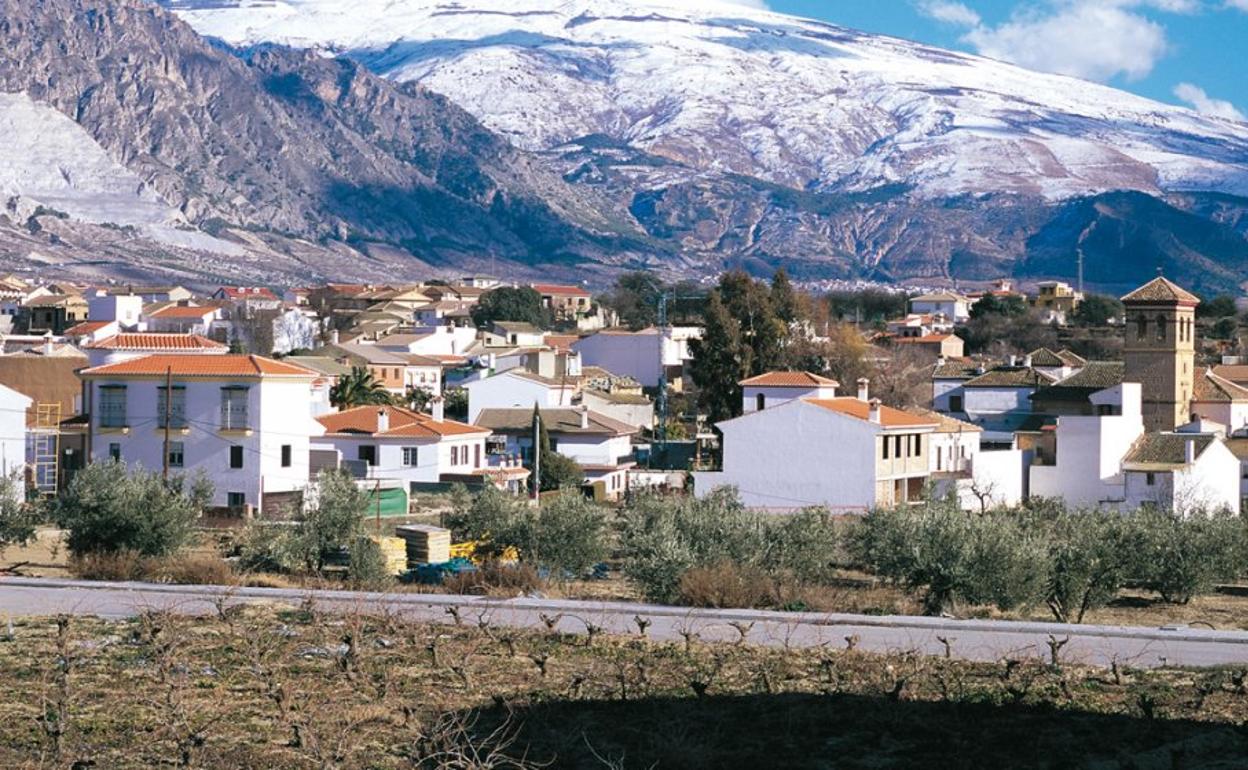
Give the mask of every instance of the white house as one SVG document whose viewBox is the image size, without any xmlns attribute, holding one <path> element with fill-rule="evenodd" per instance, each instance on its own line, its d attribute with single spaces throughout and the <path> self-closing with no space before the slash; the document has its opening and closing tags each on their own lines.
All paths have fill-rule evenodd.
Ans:
<svg viewBox="0 0 1248 770">
<path fill-rule="evenodd" d="M 909 313 L 921 315 L 942 315 L 956 324 L 969 320 L 972 301 L 968 298 L 952 292 L 934 292 L 913 297 L 909 301 Z"/>
<path fill-rule="evenodd" d="M 116 321 L 121 331 L 132 331 L 140 328 L 144 303 L 143 297 L 133 294 L 113 294 L 99 288 L 87 296 L 88 310 L 88 320 L 93 321 Z"/>
<path fill-rule="evenodd" d="M 344 461 L 358 463 L 367 478 L 397 479 L 407 483 L 440 481 L 443 475 L 473 475 L 486 468 L 485 440 L 490 434 L 489 430 L 443 419 L 439 400 L 432 416 L 405 408 L 390 406 L 363 406 L 318 417 L 325 433 L 311 442 L 314 450 L 336 450 Z"/>
<path fill-rule="evenodd" d="M 323 428 L 312 416 L 312 388 L 319 375 L 305 368 L 256 356 L 153 355 L 85 369 L 78 374 L 84 382 L 84 410 L 90 417 L 88 432 L 88 461 L 118 459 L 154 470 L 163 469 L 165 436 L 169 434 L 168 464 L 172 472 L 190 474 L 202 471 L 215 485 L 213 505 L 237 511 L 247 507 L 273 516 L 296 504 L 309 479 L 310 438 L 323 434 Z M 166 379 L 173 381 L 171 393 L 166 394 Z"/>
<path fill-rule="evenodd" d="M 602 390 L 589 387 L 581 387 L 581 403 L 592 411 L 641 429 L 651 429 L 654 425 L 654 402 L 644 394 L 628 392 Z"/>
<path fill-rule="evenodd" d="M 963 411 L 949 410 L 952 416 L 968 421 L 984 429 L 983 443 L 996 448 L 1011 448 L 1014 443 L 1014 432 L 1022 427 L 1033 412 L 1032 395 L 1040 388 L 1053 383 L 1053 378 L 1034 369 L 1015 363 L 994 367 L 946 392 L 947 402 L 951 404 L 960 396 Z"/>
<path fill-rule="evenodd" d="M 744 503 L 751 508 L 790 510 L 822 505 L 834 510 L 859 511 L 918 499 L 930 475 L 929 436 L 938 427 L 937 420 L 850 396 L 827 399 L 797 399 L 716 424 L 722 433 L 723 470 L 694 473 L 696 495 L 703 496 L 720 487 L 736 487 Z"/>
<path fill-rule="evenodd" d="M 1056 380 L 1062 380 L 1079 372 L 1087 364 L 1086 360 L 1074 353 L 1065 349 L 1055 352 L 1045 348 L 1040 348 L 1031 352 L 1024 357 L 1024 364 Z"/>
<path fill-rule="evenodd" d="M 772 371 L 743 380 L 739 383 L 743 393 L 743 412 L 747 413 L 773 407 L 794 399 L 806 398 L 827 399 L 836 397 L 839 383 L 834 380 L 807 372 L 793 371 Z M 866 381 L 862 379 L 859 383 L 860 388 L 866 388 Z"/>
<path fill-rule="evenodd" d="M 1154 505 L 1162 509 L 1186 515 L 1223 509 L 1238 513 L 1240 509 L 1240 461 L 1219 437 L 1213 434 L 1184 433 L 1175 431 L 1147 433 L 1139 437 L 1123 460 L 1125 499 L 1124 507 L 1130 510 L 1145 505 Z"/>
<path fill-rule="evenodd" d="M 0 477 L 21 476 L 26 464 L 27 438 L 27 411 L 33 403 L 32 399 L 13 389 L 0 384 Z M 19 478 L 18 495 L 24 488 L 24 479 Z"/>
<path fill-rule="evenodd" d="M 477 333 L 475 328 L 437 325 L 419 328 L 411 332 L 385 335 L 377 340 L 376 346 L 394 352 L 422 355 L 463 355 L 471 348 L 476 340 Z"/>
<path fill-rule="evenodd" d="M 584 471 L 587 483 L 602 482 L 607 496 L 615 500 L 627 491 L 627 473 L 633 467 L 631 437 L 637 432 L 637 428 L 580 406 L 573 408 L 540 408 L 540 418 L 548 436 L 551 450 L 575 460 Z M 490 440 L 490 452 L 495 455 L 519 455 L 531 462 L 534 436 L 533 409 L 531 405 L 527 408 L 488 408 L 481 411 L 473 422 L 476 426 L 489 429 L 494 435 Z"/>
<path fill-rule="evenodd" d="M 1097 506 L 1117 507 L 1126 500 L 1122 467 L 1123 459 L 1144 432 L 1141 399 L 1141 386 L 1137 383 L 1122 383 L 1092 394 L 1089 398 L 1097 408 L 1094 415 L 1062 415 L 1057 418 L 1055 450 L 1052 457 L 1043 457 L 1030 468 L 1030 496 L 1060 498 L 1070 507 Z"/>
<path fill-rule="evenodd" d="M 486 409 L 527 408 L 531 410 L 534 405 L 544 408 L 571 407 L 575 388 L 574 382 L 561 379 L 549 378 L 516 368 L 464 384 L 468 394 L 468 421 L 476 425 L 479 414 Z"/>
<path fill-rule="evenodd" d="M 572 344 L 572 349 L 580 353 L 583 366 L 598 366 L 619 375 L 629 376 L 647 387 L 656 387 L 662 376 L 664 382 L 678 387 L 684 374 L 684 368 L 692 357 L 689 348 L 690 341 L 701 337 L 702 331 L 699 327 L 669 327 L 662 336 L 658 329 L 653 327 L 639 331 L 605 330 L 582 338 Z"/>
<path fill-rule="evenodd" d="M 154 332 L 196 334 L 211 337 L 214 330 L 228 334 L 228 323 L 222 309 L 216 306 L 169 305 L 144 314 L 144 319 L 148 330 Z"/>
<path fill-rule="evenodd" d="M 226 355 L 229 348 L 224 344 L 200 335 L 172 333 L 122 333 L 84 345 L 90 366 L 100 366 L 125 360 L 159 354 L 182 355 Z"/>
<path fill-rule="evenodd" d="M 1248 389 L 1216 374 L 1208 368 L 1199 368 L 1194 376 L 1191 404 L 1191 412 L 1195 415 L 1219 423 L 1225 427 L 1229 433 L 1238 433 L 1248 428 Z"/>
<path fill-rule="evenodd" d="M 980 511 L 997 506 L 1017 505 L 1025 499 L 1028 455 L 1020 450 L 981 451 L 982 428 L 934 411 L 918 410 L 918 414 L 934 420 L 938 424 L 929 437 L 929 470 L 938 496 L 954 491 L 961 507 L 968 510 Z"/>
</svg>

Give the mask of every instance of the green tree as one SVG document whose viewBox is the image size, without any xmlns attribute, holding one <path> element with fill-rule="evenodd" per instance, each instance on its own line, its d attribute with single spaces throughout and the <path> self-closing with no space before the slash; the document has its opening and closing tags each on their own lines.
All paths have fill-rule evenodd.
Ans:
<svg viewBox="0 0 1248 770">
<path fill-rule="evenodd" d="M 330 396 L 331 403 L 340 409 L 347 409 L 364 405 L 383 405 L 392 403 L 393 399 L 382 383 L 375 379 L 371 372 L 364 367 L 356 366 L 351 369 L 350 373 L 341 377 L 331 389 Z"/>
<path fill-rule="evenodd" d="M 786 271 L 781 267 L 774 272 L 771 284 L 771 302 L 778 318 L 787 325 L 800 320 L 800 308 L 797 294 Z"/>
<path fill-rule="evenodd" d="M 572 459 L 552 450 L 548 431 L 544 420 L 536 420 L 540 413 L 536 404 L 534 410 L 534 419 L 539 423 L 538 444 L 531 456 L 528 468 L 533 471 L 533 457 L 540 457 L 540 489 L 544 491 L 579 488 L 584 482 L 585 477 L 583 469 Z"/>
<path fill-rule="evenodd" d="M 755 375 L 774 370 L 785 368 L 785 346 L 788 335 L 788 328 L 778 315 L 772 301 L 770 289 L 764 284 L 755 280 L 742 271 L 730 271 L 721 276 L 719 286 L 720 298 L 729 314 L 739 322 L 741 340 L 750 352 L 747 361 L 748 375 Z"/>
<path fill-rule="evenodd" d="M 1208 593 L 1217 581 L 1234 579 L 1242 567 L 1245 534 L 1242 519 L 1225 511 L 1209 514 L 1196 510 L 1185 516 L 1153 508 L 1143 508 L 1131 517 L 1130 552 L 1136 557 L 1131 571 L 1165 601 L 1186 604 L 1195 596 Z"/>
<path fill-rule="evenodd" d="M 1117 512 L 1091 511 L 1067 511 L 1061 508 L 1053 518 L 1044 521 L 1049 530 L 1044 601 L 1057 621 L 1067 623 L 1081 623 L 1087 612 L 1105 605 L 1115 597 L 1128 576 L 1133 557 L 1125 519 Z"/>
<path fill-rule="evenodd" d="M 1021 296 L 1012 294 L 1002 296 L 991 294 L 986 294 L 972 305 L 970 309 L 970 319 L 979 319 L 988 316 L 1020 317 L 1027 313 L 1027 307 L 1025 299 Z"/>
<path fill-rule="evenodd" d="M 1071 320 L 1074 324 L 1084 327 L 1100 327 L 1108 324 L 1115 319 L 1123 317 L 1124 309 L 1122 303 L 1116 298 L 1100 294 L 1088 294 L 1076 309 Z"/>
<path fill-rule="evenodd" d="M 488 544 L 501 533 L 510 532 L 527 508 L 524 501 L 488 484 L 481 492 L 467 501 L 458 501 L 452 511 L 446 518 L 446 523 L 457 541 L 475 540 Z M 496 551 L 500 552 L 504 546 L 500 546 Z"/>
<path fill-rule="evenodd" d="M 1235 339 L 1238 332 L 1239 325 L 1238 320 L 1235 316 L 1228 316 L 1220 318 L 1215 322 L 1210 330 L 1210 336 L 1215 339 L 1226 340 L 1231 340 Z"/>
<path fill-rule="evenodd" d="M 633 330 L 638 330 L 656 325 L 659 299 L 661 295 L 668 288 L 651 273 L 637 271 L 626 273 L 618 278 L 613 288 L 602 300 L 604 304 L 614 310 L 619 317 L 620 323 Z"/>
<path fill-rule="evenodd" d="M 34 540 L 36 528 L 40 521 L 40 512 L 38 507 L 24 501 L 24 487 L 22 478 L 19 472 L 6 476 L 0 476 L 0 555 L 6 547 L 24 545 Z"/>
<path fill-rule="evenodd" d="M 608 526 L 605 510 L 577 494 L 570 493 L 561 495 L 537 509 L 527 509 L 503 537 L 518 549 L 522 560 L 551 569 L 557 576 L 565 572 L 575 576 L 582 575 L 608 555 Z"/>
<path fill-rule="evenodd" d="M 327 558 L 364 535 L 363 522 L 371 503 L 369 493 L 362 489 L 348 473 L 342 471 L 322 472 L 318 477 L 311 504 L 298 514 L 292 533 L 294 550 L 303 566 L 310 572 L 321 573 L 324 569 Z"/>
<path fill-rule="evenodd" d="M 53 503 L 52 516 L 59 526 L 68 531 L 67 544 L 72 554 L 79 555 L 129 551 L 145 556 L 162 556 L 179 550 L 189 542 L 210 492 L 208 481 L 200 479 L 185 492 L 181 478 L 167 485 L 158 472 L 150 472 L 138 467 L 131 469 L 121 462 L 109 461 L 91 464 L 76 473 L 65 492 Z"/>
<path fill-rule="evenodd" d="M 1238 312 L 1234 298 L 1227 294 L 1220 294 L 1210 298 L 1206 298 L 1197 307 L 1197 315 L 1204 318 L 1217 319 L 1236 316 Z"/>
<path fill-rule="evenodd" d="M 689 342 L 692 359 L 690 367 L 692 379 L 698 389 L 699 401 L 713 423 L 739 414 L 741 407 L 741 389 L 738 383 L 748 375 L 751 352 L 743 342 L 740 323 L 729 312 L 721 300 L 718 292 L 712 292 L 706 304 L 703 337 Z"/>
<path fill-rule="evenodd" d="M 537 291 L 529 287 L 501 287 L 484 293 L 471 311 L 473 322 L 480 328 L 487 328 L 494 323 L 507 321 L 528 323 L 538 328 L 548 328 L 551 324 L 550 311 L 543 307 L 541 296 Z"/>
</svg>

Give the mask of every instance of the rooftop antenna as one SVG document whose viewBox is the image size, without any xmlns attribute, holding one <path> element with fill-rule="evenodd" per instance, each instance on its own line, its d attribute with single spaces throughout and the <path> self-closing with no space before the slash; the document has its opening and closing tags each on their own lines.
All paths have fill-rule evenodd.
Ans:
<svg viewBox="0 0 1248 770">
<path fill-rule="evenodd" d="M 1084 294 L 1084 253 L 1082 248 L 1080 245 L 1077 249 L 1077 290 L 1079 294 Z"/>
</svg>

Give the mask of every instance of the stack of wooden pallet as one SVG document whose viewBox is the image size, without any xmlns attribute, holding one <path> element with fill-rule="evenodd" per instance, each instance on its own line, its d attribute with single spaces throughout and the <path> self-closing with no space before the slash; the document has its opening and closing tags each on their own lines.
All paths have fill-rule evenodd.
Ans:
<svg viewBox="0 0 1248 770">
<path fill-rule="evenodd" d="M 450 560 L 451 542 L 451 530 L 431 525 L 409 524 L 396 527 L 396 535 L 405 541 L 406 549 L 406 557 L 409 565 L 422 564 L 441 564 Z"/>
<path fill-rule="evenodd" d="M 406 572 L 408 568 L 408 543 L 403 537 L 391 537 L 375 536 L 370 539 L 378 545 L 386 565 L 387 574 L 400 575 Z"/>
</svg>

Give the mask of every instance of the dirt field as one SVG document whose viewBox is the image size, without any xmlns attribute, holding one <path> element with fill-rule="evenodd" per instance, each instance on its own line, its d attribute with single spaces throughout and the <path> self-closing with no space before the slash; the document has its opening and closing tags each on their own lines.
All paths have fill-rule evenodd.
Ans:
<svg viewBox="0 0 1248 770">
<path fill-rule="evenodd" d="M 15 620 L 0 642 L 0 768 L 72 767 L 343 768 L 803 768 L 1236 768 L 1248 754 L 1246 671 L 1108 671 L 1029 663 L 971 664 L 937 658 L 867 655 L 851 650 L 767 650 L 728 644 L 655 644 L 642 637 L 605 638 L 505 631 L 473 618 L 458 626 L 415 625 L 378 617 L 331 618 L 308 606 L 293 612 L 250 607 L 203 620 L 154 615 L 123 622 Z"/>
</svg>

